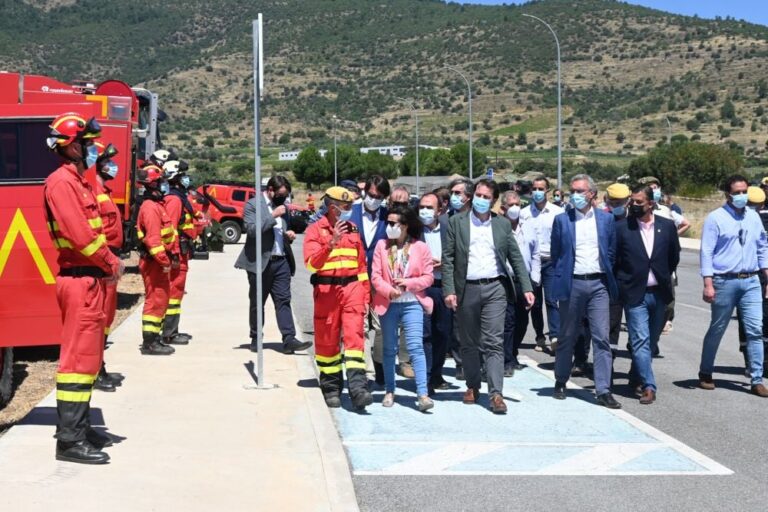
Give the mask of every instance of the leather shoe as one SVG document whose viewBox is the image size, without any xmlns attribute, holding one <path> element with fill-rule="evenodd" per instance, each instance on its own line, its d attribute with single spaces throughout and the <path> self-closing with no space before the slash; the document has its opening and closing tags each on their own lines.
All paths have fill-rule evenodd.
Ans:
<svg viewBox="0 0 768 512">
<path fill-rule="evenodd" d="M 174 337 L 179 337 L 184 338 L 188 341 L 191 341 L 193 338 L 193 336 L 187 333 L 179 332 L 178 332 L 174 334 Z"/>
<path fill-rule="evenodd" d="M 363 389 L 355 393 L 351 396 L 353 406 L 358 410 L 364 410 L 367 406 L 372 404 L 373 400 L 371 393 L 367 389 Z"/>
<path fill-rule="evenodd" d="M 91 443 L 94 447 L 100 450 L 106 447 L 113 446 L 114 443 L 112 438 L 105 434 L 103 434 L 93 428 L 89 428 L 86 432 L 86 437 L 87 441 Z"/>
<path fill-rule="evenodd" d="M 312 346 L 312 342 L 302 342 L 298 340 L 291 340 L 283 344 L 283 354 L 292 354 L 296 351 L 302 351 L 307 349 Z"/>
<path fill-rule="evenodd" d="M 100 391 L 107 392 L 115 392 L 116 388 L 114 382 L 107 377 L 105 372 L 103 375 L 100 371 L 94 383 L 93 388 Z"/>
<path fill-rule="evenodd" d="M 507 406 L 504 401 L 502 395 L 498 393 L 496 393 L 490 397 L 490 408 L 494 414 L 507 414 Z"/>
<path fill-rule="evenodd" d="M 698 373 L 699 381 L 699 388 L 707 390 L 715 390 L 715 385 L 712 378 L 711 374 Z"/>
<path fill-rule="evenodd" d="M 411 363 L 400 362 L 400 374 L 405 378 L 411 379 L 415 378 L 415 373 Z"/>
<path fill-rule="evenodd" d="M 462 403 L 470 405 L 475 404 L 479 396 L 479 389 L 472 388 L 468 388 L 465 392 L 463 396 Z"/>
<path fill-rule="evenodd" d="M 251 340 L 249 347 L 249 350 L 252 352 L 257 353 L 258 351 L 258 345 L 256 340 Z"/>
<path fill-rule="evenodd" d="M 189 345 L 189 339 L 182 337 L 177 334 L 169 337 L 164 337 L 164 343 L 167 345 Z"/>
<path fill-rule="evenodd" d="M 69 442 L 57 441 L 56 452 L 56 460 L 85 464 L 106 464 L 110 459 L 109 455 L 99 450 L 86 440 L 74 442 Z"/>
<path fill-rule="evenodd" d="M 565 383 L 556 382 L 553 394 L 553 398 L 560 400 L 565 400 L 567 396 L 566 393 L 566 387 Z"/>
<path fill-rule="evenodd" d="M 768 388 L 764 387 L 766 386 L 762 384 L 759 384 L 751 386 L 751 393 L 758 396 L 763 397 L 768 397 Z"/>
<path fill-rule="evenodd" d="M 597 400 L 598 404 L 610 409 L 621 409 L 622 407 L 620 403 L 616 401 L 610 392 L 607 392 L 597 396 Z"/>
<path fill-rule="evenodd" d="M 644 389 L 638 403 L 646 405 L 651 404 L 655 401 L 656 397 L 656 393 L 651 387 Z"/>
<path fill-rule="evenodd" d="M 140 348 L 141 353 L 144 355 L 170 355 L 174 353 L 175 349 L 158 341 L 154 341 L 149 344 L 143 344 Z"/>
</svg>

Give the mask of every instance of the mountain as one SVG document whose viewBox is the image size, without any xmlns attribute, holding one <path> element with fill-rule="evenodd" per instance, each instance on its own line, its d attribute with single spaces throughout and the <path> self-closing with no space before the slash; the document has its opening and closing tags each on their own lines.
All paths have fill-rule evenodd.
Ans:
<svg viewBox="0 0 768 512">
<path fill-rule="evenodd" d="M 158 91 L 169 119 L 164 128 L 172 145 L 225 165 L 246 157 L 252 134 L 251 21 L 261 11 L 265 19 L 265 94 L 262 124 L 265 143 L 287 149 L 315 142 L 327 145 L 337 114 L 340 139 L 361 144 L 413 143 L 412 113 L 402 99 L 413 100 L 418 111 L 422 144 L 447 145 L 466 139 L 466 86 L 457 74 L 443 68 L 448 64 L 461 70 L 472 83 L 475 142 L 487 151 L 525 151 L 550 157 L 555 140 L 555 48 L 552 36 L 543 25 L 521 15 L 528 12 L 547 21 L 557 33 L 561 42 L 565 147 L 575 152 L 617 154 L 640 153 L 667 137 L 667 117 L 672 133 L 709 142 L 726 142 L 743 146 L 747 157 L 765 156 L 768 149 L 768 87 L 765 65 L 768 48 L 768 27 L 731 19 L 703 20 L 607 0 L 543 0 L 519 6 L 474 6 L 431 0 L 217 0 L 131 0 L 29 0 L 22 2 L 5 0 L 0 25 L 0 55 L 7 69 L 46 74 L 65 80 L 119 78 Z"/>
</svg>

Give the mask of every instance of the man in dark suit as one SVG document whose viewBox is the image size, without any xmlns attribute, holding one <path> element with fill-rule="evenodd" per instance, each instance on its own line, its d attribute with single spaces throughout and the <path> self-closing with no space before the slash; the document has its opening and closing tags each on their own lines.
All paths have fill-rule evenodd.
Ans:
<svg viewBox="0 0 768 512">
<path fill-rule="evenodd" d="M 653 214 L 653 191 L 648 185 L 638 185 L 632 191 L 629 218 L 616 223 L 616 260 L 614 268 L 621 302 L 625 305 L 632 355 L 632 366 L 630 372 L 630 385 L 634 387 L 641 404 L 652 404 L 656 397 L 656 384 L 652 368 L 652 344 L 662 333 L 666 306 L 674 299 L 672 275 L 678 265 L 680 256 L 680 245 L 674 221 Z"/>
<path fill-rule="evenodd" d="M 455 311 L 455 319 L 459 329 L 459 338 L 467 386 L 463 399 L 464 404 L 474 404 L 478 400 L 481 381 L 480 353 L 484 355 L 491 410 L 498 415 L 507 412 L 502 393 L 504 374 L 504 324 L 508 301 L 515 301 L 515 291 L 512 282 L 513 275 L 518 279 L 529 308 L 533 305 L 534 295 L 525 262 L 512 233 L 511 225 L 505 218 L 497 216 L 490 211 L 499 196 L 499 187 L 493 180 L 481 179 L 475 185 L 471 210 L 451 216 L 442 255 L 443 289 L 445 305 Z M 507 266 L 507 261 L 512 266 L 512 274 Z"/>
<path fill-rule="evenodd" d="M 566 398 L 566 384 L 570 377 L 573 365 L 574 347 L 582 327 L 582 320 L 586 317 L 589 323 L 593 347 L 595 389 L 598 403 L 609 408 L 617 409 L 622 407 L 611 394 L 610 386 L 612 366 L 612 356 L 609 343 L 609 300 L 618 294 L 613 268 L 615 257 L 615 222 L 612 215 L 593 207 L 593 201 L 597 193 L 597 188 L 592 178 L 584 173 L 571 178 L 571 202 L 574 207 L 555 217 L 551 238 L 551 257 L 554 268 L 553 299 L 558 300 L 561 319 L 560 335 L 555 355 L 555 372 L 556 382 L 553 397 L 561 400 Z"/>
<path fill-rule="evenodd" d="M 282 335 L 283 349 L 284 353 L 291 354 L 298 350 L 305 350 L 311 346 L 311 342 L 302 342 L 297 339 L 291 306 L 291 278 L 295 272 L 295 262 L 291 248 L 291 243 L 295 238 L 295 232 L 288 230 L 286 218 L 288 212 L 285 202 L 291 191 L 290 183 L 282 176 L 277 175 L 269 179 L 266 192 L 250 199 L 246 204 L 244 210 L 244 222 L 247 234 L 246 242 L 234 266 L 247 271 L 249 283 L 250 312 L 249 317 L 251 343 L 250 347 L 252 351 L 257 351 L 257 314 L 258 300 L 265 304 L 268 295 L 271 295 L 276 311 L 277 322 Z M 260 234 L 262 238 L 262 261 L 259 269 L 256 263 L 256 237 Z M 256 272 L 262 272 L 262 291 L 256 288 Z M 261 226 L 256 225 L 256 208 L 261 208 Z"/>
</svg>

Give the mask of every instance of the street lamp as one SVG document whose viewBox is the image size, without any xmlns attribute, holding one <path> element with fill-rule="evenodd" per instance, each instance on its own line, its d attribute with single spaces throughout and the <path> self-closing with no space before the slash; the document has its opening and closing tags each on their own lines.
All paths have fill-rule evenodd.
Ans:
<svg viewBox="0 0 768 512">
<path fill-rule="evenodd" d="M 455 72 L 460 75 L 467 85 L 468 91 L 468 119 L 469 125 L 468 129 L 469 135 L 468 134 L 469 150 L 469 178 L 473 180 L 473 160 L 472 137 L 472 99 L 470 82 L 462 72 L 451 66 L 446 65 L 444 68 Z"/>
<path fill-rule="evenodd" d="M 416 174 L 415 191 L 416 195 L 419 195 L 420 185 L 419 154 L 419 142 L 418 119 L 418 115 L 416 111 L 415 104 L 408 100 L 402 99 L 400 100 L 404 103 L 412 110 L 415 122 L 415 135 L 416 167 Z"/>
<path fill-rule="evenodd" d="M 562 188 L 562 130 L 561 107 L 561 54 L 559 40 L 556 33 L 548 23 L 538 17 L 528 14 L 523 14 L 523 16 L 535 19 L 546 26 L 552 34 L 555 40 L 557 51 L 557 146 L 558 152 L 557 161 L 558 183 L 558 188 Z"/>
<path fill-rule="evenodd" d="M 667 140 L 667 144 L 670 145 L 671 145 L 671 135 L 672 137 L 671 130 L 671 123 L 667 115 L 665 118 L 668 127 Z"/>
<path fill-rule="evenodd" d="M 333 114 L 333 132 L 334 144 L 333 148 L 334 152 L 334 186 L 338 185 L 337 157 L 337 131 L 336 127 L 337 123 L 337 116 Z"/>
</svg>

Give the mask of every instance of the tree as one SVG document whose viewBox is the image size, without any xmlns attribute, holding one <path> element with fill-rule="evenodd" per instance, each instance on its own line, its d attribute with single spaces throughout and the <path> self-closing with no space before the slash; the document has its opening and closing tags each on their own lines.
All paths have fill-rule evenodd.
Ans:
<svg viewBox="0 0 768 512">
<path fill-rule="evenodd" d="M 526 145 L 528 141 L 527 140 L 527 134 L 523 131 L 521 131 L 518 135 L 516 139 L 516 144 L 519 145 Z"/>
<path fill-rule="evenodd" d="M 286 133 L 284 133 L 279 137 L 278 142 L 280 144 L 289 144 L 291 140 L 291 138 L 290 134 Z"/>
<path fill-rule="evenodd" d="M 360 166 L 358 161 L 360 157 L 359 148 L 346 144 L 344 145 L 337 145 L 336 156 L 336 162 L 339 182 L 343 179 L 357 179 Z M 332 149 L 325 154 L 325 159 L 326 165 L 329 170 L 329 175 L 332 176 L 334 168 L 334 153 Z"/>
<path fill-rule="evenodd" d="M 726 100 L 722 106 L 720 110 L 721 118 L 724 119 L 732 119 L 735 117 L 736 113 L 734 104 L 730 100 Z"/>
<path fill-rule="evenodd" d="M 467 176 L 469 172 L 469 148 L 468 143 L 462 142 L 455 145 L 451 148 L 450 153 L 453 159 L 458 165 L 458 173 Z M 473 145 L 473 173 L 475 177 L 483 173 L 485 169 L 486 155 L 475 147 Z"/>
<path fill-rule="evenodd" d="M 203 145 L 210 148 L 213 148 L 215 144 L 214 139 L 212 136 L 209 136 L 205 138 L 203 142 Z"/>
<path fill-rule="evenodd" d="M 571 134 L 568 140 L 568 144 L 570 148 L 578 148 L 578 143 L 577 143 L 575 135 Z"/>
<path fill-rule="evenodd" d="M 329 180 L 332 170 L 329 169 L 325 161 L 321 156 L 317 148 L 313 146 L 309 146 L 303 150 L 299 154 L 294 167 L 294 175 L 297 180 L 306 184 L 308 188 L 312 188 L 312 185 L 320 184 Z"/>
<path fill-rule="evenodd" d="M 626 137 L 624 133 L 623 132 L 619 132 L 616 137 L 616 142 L 620 144 L 624 142 L 626 139 Z"/>
</svg>

